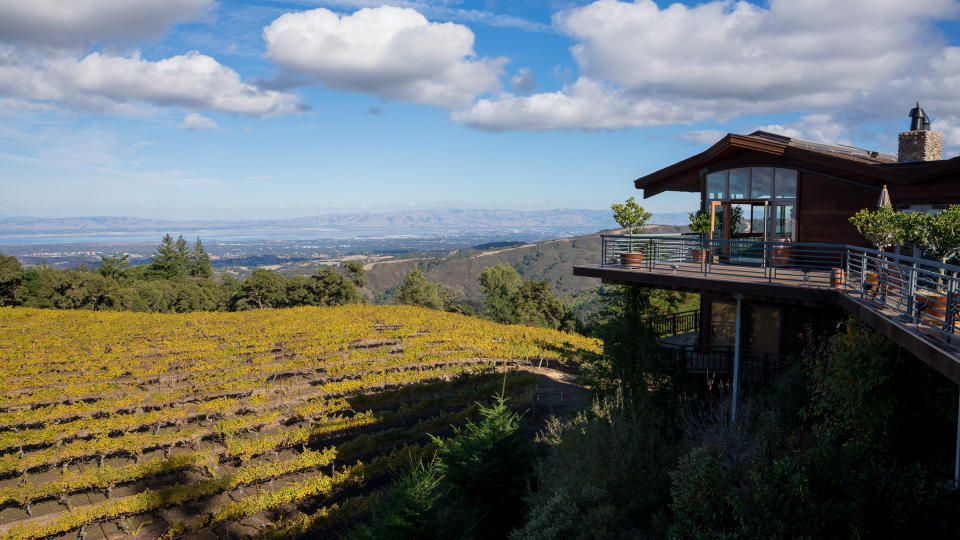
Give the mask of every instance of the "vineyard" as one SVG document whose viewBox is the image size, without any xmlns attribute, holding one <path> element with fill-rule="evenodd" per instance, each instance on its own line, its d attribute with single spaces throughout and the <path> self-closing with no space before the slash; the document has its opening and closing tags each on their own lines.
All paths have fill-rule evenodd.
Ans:
<svg viewBox="0 0 960 540">
<path fill-rule="evenodd" d="M 19 538 L 291 537 L 309 530 L 332 531 L 368 509 L 372 494 L 388 481 L 390 471 L 431 450 L 427 434 L 442 434 L 469 416 L 477 404 L 505 388 L 515 407 L 535 407 L 540 378 L 530 367 L 543 365 L 574 370 L 581 359 L 599 353 L 599 342 L 578 336 L 528 327 L 499 325 L 471 317 L 403 306 L 355 306 L 168 315 L 0 308 L 0 539 Z"/>
</svg>

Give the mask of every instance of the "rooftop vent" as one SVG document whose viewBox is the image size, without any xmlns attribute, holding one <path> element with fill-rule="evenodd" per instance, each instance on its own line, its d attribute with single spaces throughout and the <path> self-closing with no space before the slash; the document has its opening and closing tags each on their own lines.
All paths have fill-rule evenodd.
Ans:
<svg viewBox="0 0 960 540">
<path fill-rule="evenodd" d="M 942 138 L 941 134 L 930 130 L 931 125 L 930 120 L 918 101 L 916 105 L 909 113 L 911 120 L 910 130 L 899 134 L 898 157 L 899 162 L 937 161 L 941 159 L 942 143 Z"/>
</svg>

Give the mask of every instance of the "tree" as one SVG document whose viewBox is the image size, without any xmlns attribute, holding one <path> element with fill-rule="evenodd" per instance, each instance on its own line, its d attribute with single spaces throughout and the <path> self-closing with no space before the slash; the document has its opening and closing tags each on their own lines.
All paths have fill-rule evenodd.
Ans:
<svg viewBox="0 0 960 540">
<path fill-rule="evenodd" d="M 354 283 L 357 288 L 364 288 L 367 284 L 365 272 L 362 264 L 356 261 L 344 261 L 342 265 L 347 277 Z"/>
<path fill-rule="evenodd" d="M 901 221 L 904 231 L 903 236 L 923 249 L 928 251 L 944 263 L 957 256 L 960 251 L 960 205 L 951 205 L 947 209 L 932 215 L 921 212 L 906 214 L 901 214 Z"/>
<path fill-rule="evenodd" d="M 331 306 L 362 302 L 362 297 L 356 287 L 355 282 L 349 279 L 332 267 L 320 267 L 312 277 L 312 290 L 318 305 Z"/>
<path fill-rule="evenodd" d="M 425 307 L 438 310 L 446 310 L 451 302 L 449 291 L 440 284 L 430 281 L 418 266 L 405 276 L 401 282 L 395 294 L 395 300 L 401 304 Z"/>
<path fill-rule="evenodd" d="M 643 227 L 653 215 L 637 204 L 631 195 L 624 204 L 616 204 L 611 205 L 614 219 L 619 225 L 625 229 L 626 233 L 632 236 L 643 232 Z M 631 238 L 629 250 L 633 251 Z"/>
<path fill-rule="evenodd" d="M 273 271 L 262 269 L 257 269 L 244 281 L 233 302 L 235 310 L 259 309 L 283 307 L 287 301 L 286 294 L 286 281 L 284 277 Z"/>
<path fill-rule="evenodd" d="M 129 254 L 123 253 L 115 253 L 109 256 L 101 255 L 100 259 L 99 272 L 102 276 L 114 279 L 118 282 L 126 278 L 130 267 L 129 262 Z"/>
<path fill-rule="evenodd" d="M 209 255 L 204 248 L 201 240 L 198 236 L 190 253 L 189 262 L 189 276 L 204 279 L 208 279 L 212 277 L 212 265 Z"/>
<path fill-rule="evenodd" d="M 292 307 L 312 305 L 317 305 L 318 301 L 314 293 L 313 280 L 307 276 L 295 276 L 286 281 L 286 288 L 287 306 Z"/>
<path fill-rule="evenodd" d="M 0 253 L 0 307 L 14 305 L 21 290 L 21 284 L 24 278 L 24 271 L 22 265 L 15 256 L 5 256 Z"/>
<path fill-rule="evenodd" d="M 522 284 L 513 296 L 517 321 L 521 324 L 555 329 L 559 328 L 566 315 L 566 310 L 562 302 L 552 294 L 550 281 L 540 281 L 528 280 Z"/>
<path fill-rule="evenodd" d="M 705 236 L 709 233 L 711 225 L 711 214 L 704 210 L 700 210 L 689 214 L 690 226 L 691 231 L 699 233 Z"/>
<path fill-rule="evenodd" d="M 151 259 L 149 273 L 153 278 L 180 280 L 187 275 L 188 251 L 186 241 L 180 236 L 175 242 L 170 234 L 165 234 Z"/>
<path fill-rule="evenodd" d="M 503 323 L 517 323 L 517 315 L 515 303 L 515 295 L 522 284 L 521 277 L 515 268 L 502 264 L 485 268 L 477 277 L 483 290 L 481 314 L 484 318 Z"/>
<path fill-rule="evenodd" d="M 849 219 L 850 223 L 854 225 L 860 233 L 872 243 L 877 250 L 882 251 L 899 241 L 904 239 L 903 214 L 896 212 L 892 206 L 884 205 L 874 211 L 867 209 L 862 209 Z"/>
</svg>

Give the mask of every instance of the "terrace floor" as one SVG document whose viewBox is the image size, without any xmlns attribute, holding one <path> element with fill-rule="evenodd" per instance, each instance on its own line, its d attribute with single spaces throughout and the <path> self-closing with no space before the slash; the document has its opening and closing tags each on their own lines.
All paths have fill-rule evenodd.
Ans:
<svg viewBox="0 0 960 540">
<path fill-rule="evenodd" d="M 601 278 L 605 283 L 638 284 L 659 288 L 692 292 L 710 292 L 731 295 L 740 295 L 752 299 L 782 301 L 812 305 L 837 305 L 856 316 L 953 381 L 960 385 L 960 344 L 931 329 L 913 321 L 868 295 L 862 298 L 858 290 L 831 287 L 829 270 L 806 270 L 798 268 L 765 268 L 758 266 L 727 264 L 710 264 L 706 268 L 700 263 L 681 262 L 673 263 L 667 262 L 635 268 L 618 265 L 582 265 L 573 267 L 574 276 Z"/>
</svg>

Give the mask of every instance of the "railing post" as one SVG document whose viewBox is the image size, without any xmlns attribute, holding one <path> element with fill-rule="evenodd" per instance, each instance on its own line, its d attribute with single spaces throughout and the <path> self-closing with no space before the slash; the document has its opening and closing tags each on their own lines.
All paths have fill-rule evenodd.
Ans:
<svg viewBox="0 0 960 540">
<path fill-rule="evenodd" d="M 955 455 L 955 464 L 954 487 L 955 489 L 960 488 L 960 392 L 958 392 L 958 405 L 957 428 L 956 446 Z"/>
<path fill-rule="evenodd" d="M 882 265 L 879 273 L 878 286 L 881 290 L 880 291 L 881 298 L 880 299 L 881 306 L 886 306 L 887 284 L 889 273 L 888 266 L 889 268 L 889 262 L 885 260 L 881 256 L 879 259 Z"/>
<path fill-rule="evenodd" d="M 864 253 L 860 259 L 859 284 L 861 299 L 863 299 L 865 295 L 864 288 L 866 261 L 866 253 Z"/>
<path fill-rule="evenodd" d="M 740 373 L 741 337 L 742 301 L 743 295 L 736 295 L 737 302 L 736 306 L 735 327 L 735 339 L 733 361 L 733 377 L 731 415 L 731 424 L 735 424 L 736 418 Z"/>
<path fill-rule="evenodd" d="M 948 290 L 946 297 L 944 320 L 944 331 L 953 335 L 955 326 L 954 323 L 956 316 L 957 290 L 957 281 L 955 276 L 954 278 L 949 280 Z M 950 343 L 950 336 L 947 337 L 947 342 Z M 948 278 L 949 279 L 949 274 L 947 274 Z"/>
<path fill-rule="evenodd" d="M 915 323 L 917 319 L 915 310 L 916 304 L 917 278 L 917 272 L 918 268 L 915 260 L 911 265 L 910 270 L 908 290 L 907 309 L 907 313 Z"/>
</svg>

